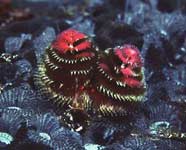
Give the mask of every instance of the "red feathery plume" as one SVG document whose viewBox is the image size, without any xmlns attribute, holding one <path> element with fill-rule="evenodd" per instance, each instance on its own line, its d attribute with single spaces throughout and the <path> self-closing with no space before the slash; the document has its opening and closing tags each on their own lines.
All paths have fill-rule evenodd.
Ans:
<svg viewBox="0 0 186 150">
<path fill-rule="evenodd" d="M 91 42 L 87 40 L 87 36 L 84 34 L 73 29 L 69 29 L 62 32 L 62 33 L 57 36 L 56 40 L 52 43 L 51 47 L 58 50 L 61 53 L 66 53 L 68 51 L 81 51 L 86 49 L 91 48 Z"/>
<path fill-rule="evenodd" d="M 133 87 L 138 87 L 142 86 L 142 82 L 137 79 L 136 80 L 137 74 L 135 71 L 136 70 L 140 70 L 143 64 L 142 61 L 141 56 L 139 51 L 135 46 L 131 45 L 125 45 L 121 47 L 116 47 L 115 50 L 115 55 L 121 60 L 122 64 L 120 68 L 120 71 L 123 75 L 123 82 L 127 84 L 128 86 Z"/>
</svg>

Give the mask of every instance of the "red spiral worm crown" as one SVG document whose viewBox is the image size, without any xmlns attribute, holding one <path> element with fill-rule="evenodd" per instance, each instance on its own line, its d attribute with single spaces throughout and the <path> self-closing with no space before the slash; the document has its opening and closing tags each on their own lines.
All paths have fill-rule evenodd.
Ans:
<svg viewBox="0 0 186 150">
<path fill-rule="evenodd" d="M 98 58 L 97 64 L 97 68 L 95 72 L 95 82 L 91 83 L 94 90 L 93 92 L 89 92 L 89 94 L 93 100 L 93 105 L 102 116 L 124 116 L 135 111 L 135 107 L 134 106 L 143 100 L 145 91 L 145 87 L 143 63 L 139 50 L 135 46 L 131 45 L 124 45 L 120 46 L 113 48 L 115 49 L 106 50 L 106 53 L 100 54 Z"/>
<path fill-rule="evenodd" d="M 145 84 L 143 72 L 143 62 L 139 50 L 134 46 L 130 45 L 118 46 L 106 53 L 100 52 L 97 55 L 97 50 L 95 47 L 85 34 L 82 33 L 73 29 L 68 29 L 59 34 L 54 42 L 46 49 L 46 53 L 43 60 L 38 66 L 38 69 L 35 75 L 35 83 L 39 88 L 41 93 L 49 98 L 61 108 L 81 109 L 83 111 L 91 110 L 93 112 L 102 116 L 124 116 L 129 111 L 130 107 L 128 109 L 129 104 L 132 105 L 137 102 L 141 102 L 144 96 L 145 88 Z"/>
<path fill-rule="evenodd" d="M 43 60 L 38 66 L 38 70 L 35 75 L 35 80 L 36 85 L 40 88 L 41 93 L 45 93 L 49 99 L 53 100 L 57 105 L 61 106 L 65 106 L 77 109 L 83 109 L 86 102 L 82 102 L 84 96 L 82 96 L 84 91 L 83 90 L 89 83 L 91 78 L 93 74 L 93 64 L 95 64 L 95 59 L 96 57 L 95 50 L 93 47 L 92 42 L 88 39 L 86 35 L 73 29 L 68 29 L 58 35 L 57 37 L 47 49 Z"/>
</svg>

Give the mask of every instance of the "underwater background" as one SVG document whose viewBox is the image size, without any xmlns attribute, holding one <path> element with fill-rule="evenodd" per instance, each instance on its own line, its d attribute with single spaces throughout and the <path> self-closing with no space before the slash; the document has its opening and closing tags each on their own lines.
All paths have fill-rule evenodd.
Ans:
<svg viewBox="0 0 186 150">
<path fill-rule="evenodd" d="M 150 150 L 186 150 L 186 0 L 77 0 L 0 0 L 0 150 L 30 150 L 34 149 L 39 150 Z M 73 34 L 79 35 L 75 40 L 83 36 L 83 42 L 86 42 L 87 38 L 96 46 L 92 48 L 101 53 L 98 57 L 103 57 L 109 53 L 105 61 L 112 59 L 112 49 L 121 48 L 125 48 L 126 44 L 133 50 L 140 51 L 140 58 L 135 57 L 135 61 L 143 60 L 139 79 L 145 86 L 145 91 L 143 97 L 137 104 L 133 104 L 134 98 L 129 103 L 121 102 L 121 108 L 116 103 L 112 103 L 112 109 L 104 109 L 97 117 L 96 106 L 92 105 L 86 108 L 94 110 L 90 114 L 88 109 L 88 120 L 81 111 L 81 113 L 75 109 L 69 113 L 65 110 L 71 108 L 71 104 L 66 104 L 62 107 L 63 99 L 58 105 L 51 103 L 50 98 L 44 91 L 44 84 L 39 88 L 35 77 L 38 69 L 43 57 L 47 57 L 46 50 L 56 39 L 61 32 L 68 31 L 73 28 Z M 135 98 L 137 90 L 133 90 L 132 80 L 127 84 L 131 85 L 132 91 L 126 91 L 132 93 Z M 93 84 L 99 80 L 99 76 L 92 79 Z M 92 53 L 86 53 L 81 56 L 89 55 L 93 57 Z M 111 61 L 109 65 L 111 66 L 117 62 Z M 132 73 L 128 70 L 125 70 L 124 74 Z M 82 105 L 87 105 L 85 101 L 81 101 Z M 76 119 L 72 117 L 75 110 Z M 68 32 L 65 38 L 69 38 Z M 87 64 L 92 66 L 93 62 Z M 97 72 L 93 71 L 96 77 Z M 83 47 L 78 47 L 77 51 Z M 104 70 L 108 70 L 104 65 Z M 99 104 L 99 100 L 95 101 Z M 118 88 L 113 87 L 113 90 Z"/>
</svg>

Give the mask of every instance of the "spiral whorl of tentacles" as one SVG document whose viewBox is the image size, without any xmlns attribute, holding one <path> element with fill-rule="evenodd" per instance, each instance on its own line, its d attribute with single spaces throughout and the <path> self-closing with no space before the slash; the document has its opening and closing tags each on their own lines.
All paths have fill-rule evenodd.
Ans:
<svg viewBox="0 0 186 150">
<path fill-rule="evenodd" d="M 136 102 L 141 102 L 144 96 L 145 88 L 145 84 L 143 72 L 143 65 L 140 53 L 136 47 L 128 45 L 126 45 L 112 49 L 108 52 L 99 52 L 98 50 L 85 34 L 79 32 L 73 29 L 68 29 L 59 34 L 56 39 L 47 49 L 43 59 L 38 65 L 38 68 L 35 75 L 35 83 L 41 94 L 45 96 L 57 105 L 56 106 L 65 112 L 67 110 L 72 110 L 84 112 L 89 116 L 95 114 L 101 116 L 123 116 L 127 114 L 131 106 L 134 106 Z"/>
<path fill-rule="evenodd" d="M 59 34 L 55 41 L 46 49 L 46 54 L 45 54 L 43 62 L 40 63 L 38 67 L 38 71 L 36 75 L 36 84 L 40 85 L 42 90 L 47 94 L 51 96 L 49 97 L 54 100 L 58 105 L 71 105 L 71 107 L 79 107 L 77 102 L 75 102 L 81 93 L 82 89 L 89 83 L 92 75 L 93 67 L 91 64 L 94 64 L 95 59 L 95 55 L 94 50 L 91 43 L 84 34 L 72 29 L 69 29 Z"/>
<path fill-rule="evenodd" d="M 128 114 L 131 110 L 131 106 L 136 106 L 137 102 L 141 102 L 144 96 L 145 88 L 145 84 L 143 70 L 143 65 L 139 50 L 135 47 L 131 45 L 126 45 L 122 46 L 119 46 L 113 49 L 106 50 L 104 54 L 100 54 L 98 58 L 97 69 L 95 77 L 95 81 L 93 87 L 97 90 L 91 94 L 94 100 L 94 106 L 97 107 L 101 115 L 123 116 Z"/>
</svg>

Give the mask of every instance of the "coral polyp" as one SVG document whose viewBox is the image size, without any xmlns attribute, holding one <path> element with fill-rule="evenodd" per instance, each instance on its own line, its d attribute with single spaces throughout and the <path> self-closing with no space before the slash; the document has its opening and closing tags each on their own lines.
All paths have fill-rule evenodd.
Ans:
<svg viewBox="0 0 186 150">
<path fill-rule="evenodd" d="M 22 126 L 25 121 L 25 120 L 21 114 L 20 111 L 16 110 L 4 109 L 6 110 L 1 111 L 0 122 L 0 148 L 2 149 L 7 146 L 11 144 L 12 144 L 12 142 L 16 140 L 16 136 L 18 135 L 20 130 Z"/>
<path fill-rule="evenodd" d="M 24 84 L 18 87 L 14 88 L 13 88 L 4 92 L 0 95 L 0 109 L 16 109 L 14 110 L 32 109 L 36 108 L 37 104 L 36 98 L 34 93 L 31 88 L 28 84 Z"/>
<path fill-rule="evenodd" d="M 89 39 L 86 35 L 73 29 L 68 29 L 59 34 L 57 37 L 47 49 L 43 58 L 38 65 L 38 69 L 35 75 L 35 83 L 41 94 L 45 96 L 58 106 L 65 116 L 76 116 L 76 121 L 77 120 L 86 120 L 93 114 L 97 114 L 94 116 L 126 116 L 131 108 L 131 106 L 134 106 L 143 100 L 145 89 L 145 83 L 143 71 L 143 62 L 139 51 L 136 47 L 129 45 L 119 46 L 108 51 L 104 52 L 99 51 L 97 47 Z M 77 117 L 82 112 L 88 117 Z M 75 111 L 77 115 L 73 115 Z M 74 124 L 72 128 L 76 128 Z"/>
</svg>

